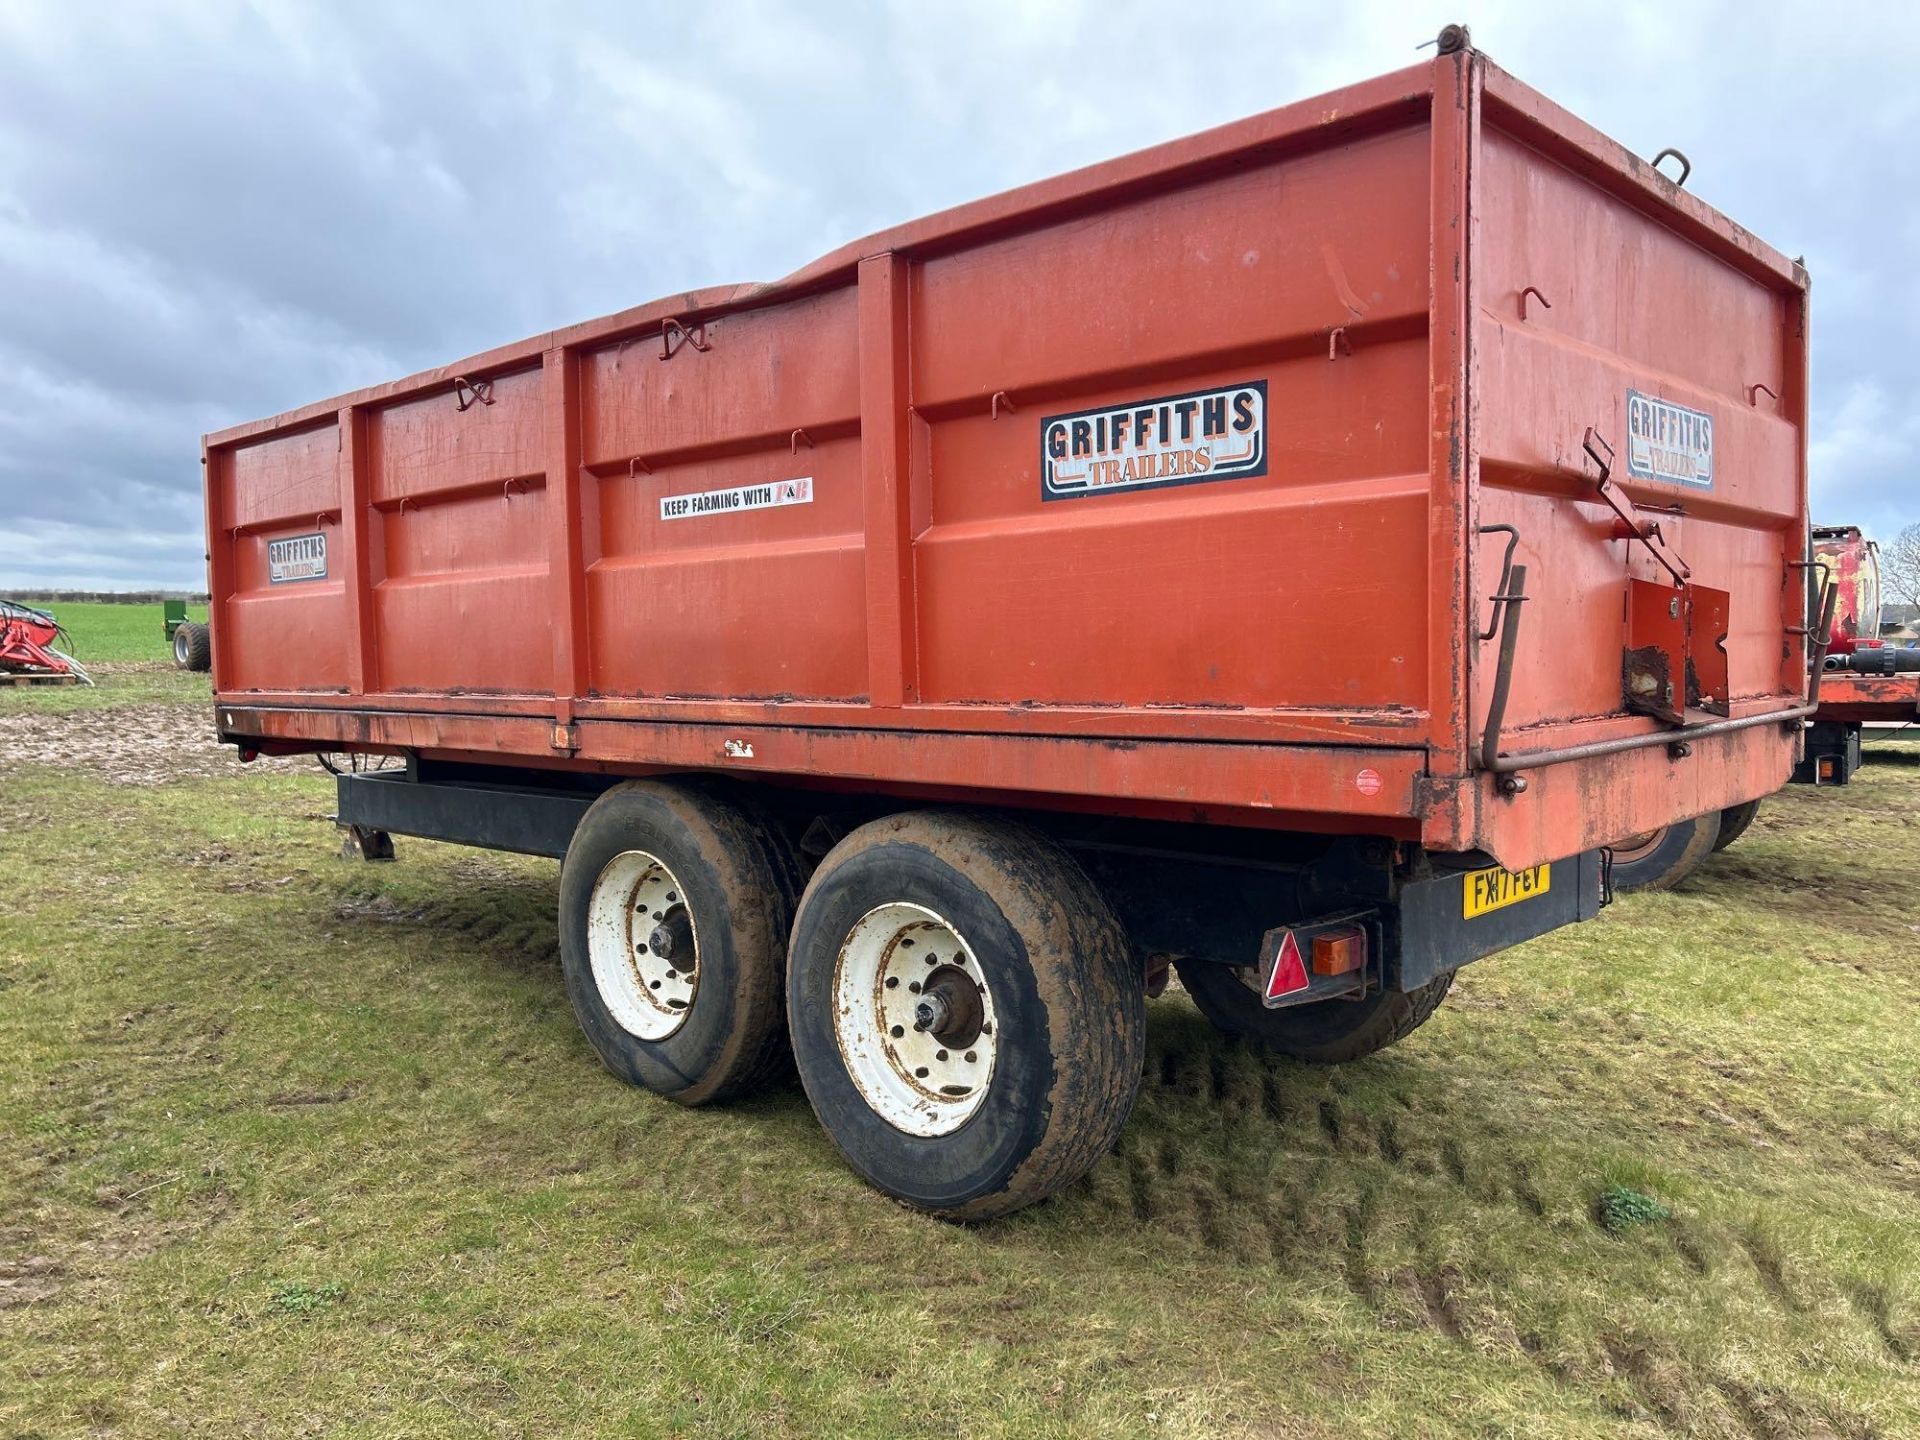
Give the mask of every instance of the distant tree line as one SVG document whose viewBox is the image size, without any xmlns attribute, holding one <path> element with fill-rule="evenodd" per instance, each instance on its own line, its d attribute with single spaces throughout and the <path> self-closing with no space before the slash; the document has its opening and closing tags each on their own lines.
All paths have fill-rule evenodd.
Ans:
<svg viewBox="0 0 1920 1440">
<path fill-rule="evenodd" d="M 110 592 L 58 589 L 54 590 L 0 590 L 0 598 L 28 604 L 90 603 L 157 604 L 167 600 L 184 600 L 191 604 L 205 605 L 209 599 L 208 593 L 174 589 Z"/>
</svg>

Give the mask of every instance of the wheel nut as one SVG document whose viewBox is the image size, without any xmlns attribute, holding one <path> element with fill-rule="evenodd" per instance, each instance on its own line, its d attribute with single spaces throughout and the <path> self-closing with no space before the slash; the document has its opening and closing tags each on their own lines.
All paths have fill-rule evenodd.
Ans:
<svg viewBox="0 0 1920 1440">
<path fill-rule="evenodd" d="M 966 1052 L 964 1058 L 967 1063 L 977 1063 L 977 1052 L 971 1050 Z"/>
<path fill-rule="evenodd" d="M 904 1034 L 904 1028 L 897 1024 L 890 1027 L 890 1035 L 894 1038 L 901 1038 Z"/>
</svg>

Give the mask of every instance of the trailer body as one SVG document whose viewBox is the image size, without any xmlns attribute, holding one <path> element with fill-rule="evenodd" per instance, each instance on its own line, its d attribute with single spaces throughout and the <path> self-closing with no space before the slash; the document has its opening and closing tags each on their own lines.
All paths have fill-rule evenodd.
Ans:
<svg viewBox="0 0 1920 1440">
<path fill-rule="evenodd" d="M 1819 652 L 1805 610 L 1806 276 L 1644 163 L 1491 66 L 1450 26 L 1433 63 L 868 237 L 774 283 L 695 291 L 206 438 L 217 728 L 244 752 L 350 751 L 403 755 L 404 770 L 339 775 L 339 818 L 377 859 L 394 831 L 561 858 L 561 966 L 581 1029 L 612 1072 L 691 1105 L 742 1093 L 790 1051 L 816 1112 L 854 1168 L 906 1203 L 959 1219 L 1007 1213 L 1079 1175 L 1117 1138 L 1144 1062 L 1144 1002 L 1172 968 L 1218 1027 L 1301 1059 L 1346 1061 L 1396 1042 L 1433 1013 L 1460 965 L 1598 911 L 1615 842 L 1754 800 L 1788 778 Z"/>
<path fill-rule="evenodd" d="M 773 283 L 692 292 L 207 437 L 204 451 L 219 728 L 256 748 L 353 747 L 618 772 L 705 769 L 917 794 L 1391 838 L 1525 868 L 1770 791 L 1786 778 L 1808 657 L 1796 562 L 1805 530 L 1806 286 L 1800 268 L 1470 50 L 1413 69 L 878 234 Z M 1622 704 L 1631 581 L 1665 582 L 1654 548 L 1624 538 L 1582 440 L 1590 429 L 1617 452 L 1612 485 L 1723 605 L 1727 675 L 1699 738 Z M 1548 757 L 1517 786 L 1482 763 L 1507 613 L 1517 622 L 1499 755 Z M 1501 606 L 1505 524 L 1530 585 L 1523 604 Z"/>
</svg>

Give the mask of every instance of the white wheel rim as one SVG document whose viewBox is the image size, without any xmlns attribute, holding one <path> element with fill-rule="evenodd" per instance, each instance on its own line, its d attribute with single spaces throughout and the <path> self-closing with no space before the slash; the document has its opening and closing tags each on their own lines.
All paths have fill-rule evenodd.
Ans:
<svg viewBox="0 0 1920 1440">
<path fill-rule="evenodd" d="M 588 906 L 588 949 L 594 981 L 602 1002 L 622 1029 L 643 1040 L 660 1041 L 678 1031 L 690 1013 L 699 982 L 699 940 L 685 891 L 663 861 L 645 851 L 626 851 L 609 860 L 597 878 Z"/>
<path fill-rule="evenodd" d="M 968 1122 L 984 1103 L 995 1067 L 1000 1026 L 986 977 L 971 947 L 947 920 L 923 906 L 899 901 L 869 910 L 852 928 L 841 947 L 833 978 L 835 1040 L 851 1078 L 872 1110 L 894 1127 L 915 1136 L 932 1137 L 950 1134 Z"/>
<path fill-rule="evenodd" d="M 173 643 L 173 650 L 177 663 L 184 664 L 190 659 L 190 650 L 186 638 L 184 626 L 176 627 Z"/>
</svg>

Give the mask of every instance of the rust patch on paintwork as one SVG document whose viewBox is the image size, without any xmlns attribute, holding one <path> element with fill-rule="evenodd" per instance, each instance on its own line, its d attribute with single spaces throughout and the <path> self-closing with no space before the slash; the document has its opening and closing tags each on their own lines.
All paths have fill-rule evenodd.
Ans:
<svg viewBox="0 0 1920 1440">
<path fill-rule="evenodd" d="M 1623 698 L 1630 708 L 1658 713 L 1670 708 L 1673 694 L 1670 659 L 1665 649 L 1656 644 L 1625 650 L 1623 657 Z"/>
</svg>

